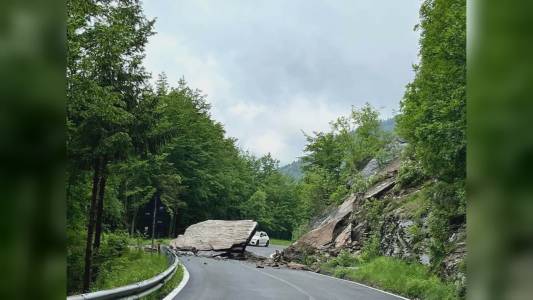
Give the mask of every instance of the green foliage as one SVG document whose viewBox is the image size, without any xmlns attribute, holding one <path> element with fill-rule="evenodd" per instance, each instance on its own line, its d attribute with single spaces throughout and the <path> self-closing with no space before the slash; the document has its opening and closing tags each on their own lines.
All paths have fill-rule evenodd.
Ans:
<svg viewBox="0 0 533 300">
<path fill-rule="evenodd" d="M 414 81 L 408 85 L 404 98 L 401 103 L 401 110 L 402 114 L 397 117 L 397 132 L 413 147 L 416 160 L 420 162 L 426 172 L 432 176 L 448 182 L 464 178 L 466 173 L 466 0 L 425 0 L 422 5 L 420 12 L 421 16 L 420 63 L 415 68 L 416 75 Z"/>
<path fill-rule="evenodd" d="M 398 186 L 402 188 L 407 188 L 419 185 L 428 178 L 420 162 L 415 159 L 412 146 L 408 146 L 402 154 L 401 157 L 401 162 L 397 177 Z"/>
<path fill-rule="evenodd" d="M 184 274 L 183 266 L 179 265 L 177 269 L 170 279 L 158 290 L 155 292 L 143 298 L 145 300 L 157 300 L 162 299 L 175 289 L 180 283 L 183 278 L 183 272 Z"/>
<path fill-rule="evenodd" d="M 358 259 L 354 256 L 350 254 L 351 253 L 345 250 L 342 250 L 339 254 L 334 260 L 335 260 L 338 266 L 345 267 L 355 266 L 358 262 Z"/>
<path fill-rule="evenodd" d="M 374 258 L 379 256 L 381 253 L 380 247 L 381 243 L 381 235 L 378 233 L 373 233 L 370 237 L 365 243 L 361 250 L 361 254 L 359 258 L 362 262 L 367 262 Z"/>
<path fill-rule="evenodd" d="M 128 251 L 128 247 L 131 243 L 131 239 L 127 233 L 118 231 L 117 232 L 104 234 L 102 246 L 100 250 L 100 254 L 108 259 L 119 256 Z"/>
<path fill-rule="evenodd" d="M 100 290 L 123 286 L 150 278 L 164 271 L 168 266 L 167 257 L 164 255 L 159 255 L 156 253 L 148 253 L 141 250 L 128 250 L 122 254 L 122 255 L 108 259 L 102 265 L 96 281 L 93 290 Z"/>
<path fill-rule="evenodd" d="M 442 260 L 450 252 L 448 240 L 452 231 L 465 223 L 466 203 L 465 191 L 466 165 L 466 0 L 447 1 L 443 0 L 425 0 L 420 11 L 421 16 L 420 62 L 415 68 L 415 80 L 409 84 L 401 104 L 401 113 L 397 118 L 397 133 L 410 144 L 398 176 L 401 187 L 408 187 L 417 185 L 429 178 L 435 179 L 433 184 L 424 191 L 424 196 L 428 201 L 428 234 L 430 238 L 431 265 L 433 272 L 442 272 Z"/>
<path fill-rule="evenodd" d="M 380 151 L 384 160 L 387 158 L 386 150 L 388 150 L 385 146 L 391 142 L 392 136 L 383 130 L 379 118 L 379 113 L 370 104 L 366 103 L 360 110 L 353 108 L 350 117 L 340 117 L 333 124 L 333 128 L 339 143 L 344 154 L 342 170 L 345 176 L 355 174 L 362 169 L 367 162 L 372 158 L 377 156 Z"/>
<path fill-rule="evenodd" d="M 457 299 L 454 286 L 443 282 L 436 275 L 431 275 L 428 269 L 420 263 L 410 263 L 397 259 L 389 257 L 378 257 L 367 262 L 359 264 L 354 268 L 347 268 L 339 267 L 334 270 L 334 276 L 338 277 L 366 283 L 393 292 L 409 297 L 421 299 Z"/>
<path fill-rule="evenodd" d="M 302 158 L 304 173 L 303 179 L 299 181 L 297 190 L 299 218 L 299 232 L 295 232 L 295 236 L 300 236 L 308 221 L 313 217 L 319 214 L 332 205 L 339 205 L 350 192 L 360 192 L 365 190 L 370 183 L 358 173 L 371 158 L 378 156 L 382 163 L 388 162 L 396 155 L 399 150 L 396 146 L 384 147 L 391 143 L 393 136 L 383 130 L 379 118 L 379 114 L 371 105 L 367 104 L 359 109 L 353 108 L 349 116 L 341 117 L 332 123 L 331 132 L 315 132 L 313 136 L 306 135 L 308 143 L 305 148 L 306 155 Z"/>
<path fill-rule="evenodd" d="M 307 222 L 304 222 L 295 227 L 292 233 L 292 240 L 293 242 L 299 239 L 299 238 L 310 230 L 309 226 Z"/>
<path fill-rule="evenodd" d="M 349 269 L 343 267 L 339 267 L 334 270 L 333 275 L 338 278 L 344 279 L 349 273 Z"/>
<path fill-rule="evenodd" d="M 259 222 L 264 226 L 271 226 L 272 222 L 272 216 L 268 214 L 271 211 L 267 205 L 267 195 L 264 191 L 258 190 L 245 202 L 242 205 L 242 211 L 246 216 Z"/>
<path fill-rule="evenodd" d="M 274 245 L 287 246 L 288 246 L 292 244 L 292 241 L 288 240 L 284 240 L 280 239 L 270 238 L 270 244 Z"/>
<path fill-rule="evenodd" d="M 279 170 L 282 174 L 286 175 L 292 178 L 296 181 L 300 181 L 303 177 L 303 164 L 302 160 L 299 159 L 291 163 L 281 167 Z"/>
<path fill-rule="evenodd" d="M 271 236 L 289 239 L 297 220 L 295 188 L 293 181 L 278 172 L 278 162 L 269 155 L 257 159 L 237 148 L 235 139 L 227 138 L 223 126 L 212 119 L 206 96 L 199 90 L 191 89 L 182 78 L 176 87 L 170 85 L 165 74 L 160 74 L 154 90 L 148 82 L 150 76 L 143 68 L 144 47 L 155 22 L 146 18 L 138 1 L 130 2 L 111 1 L 97 2 L 72 0 L 68 1 L 67 34 L 67 151 L 69 159 L 67 178 L 67 254 L 68 292 L 72 293 L 81 289 L 85 249 L 93 249 L 94 271 L 104 272 L 97 277 L 105 276 L 106 266 L 124 251 L 125 233 L 138 239 L 129 244 L 142 243 L 138 234 L 147 225 L 144 216 L 153 215 L 151 203 L 156 202 L 165 208 L 158 215 L 168 215 L 169 219 L 159 218 L 165 233 L 155 231 L 156 238 L 162 235 L 174 237 L 189 225 L 207 219 L 233 219 L 252 218 L 258 220 L 261 228 L 268 230 Z M 93 190 L 93 176 L 100 171 L 95 182 L 103 185 L 102 210 L 95 219 L 95 210 L 88 210 L 99 186 Z M 86 245 L 89 229 L 100 226 L 105 234 L 98 250 L 94 241 Z M 89 220 L 95 223 L 88 226 Z"/>
</svg>

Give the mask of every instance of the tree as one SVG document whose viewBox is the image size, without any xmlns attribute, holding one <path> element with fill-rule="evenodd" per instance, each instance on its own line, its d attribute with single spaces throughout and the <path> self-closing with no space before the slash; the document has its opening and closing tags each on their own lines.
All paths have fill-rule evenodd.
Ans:
<svg viewBox="0 0 533 300">
<path fill-rule="evenodd" d="M 115 1 L 69 1 L 67 33 L 69 54 L 67 56 L 67 101 L 68 149 L 69 158 L 85 168 L 93 169 L 92 193 L 88 219 L 83 290 L 88 292 L 92 276 L 92 264 L 93 250 L 97 252 L 100 244 L 105 191 L 109 162 L 126 158 L 125 154 L 132 145 L 130 131 L 136 107 L 143 97 L 146 75 L 141 65 L 144 49 L 148 36 L 152 34 L 153 21 L 149 21 L 144 17 L 140 4 L 136 1 L 129 2 Z"/>
<path fill-rule="evenodd" d="M 442 0 L 427 0 L 422 4 L 420 12 L 421 22 L 419 26 L 421 30 L 420 47 L 420 63 L 415 66 L 415 79 L 408 86 L 401 104 L 401 113 L 397 118 L 397 128 L 399 135 L 407 141 L 413 147 L 416 159 L 420 161 L 426 171 L 434 177 L 447 182 L 452 182 L 458 179 L 464 179 L 466 172 L 466 7 L 465 0 L 446 1 Z"/>
</svg>

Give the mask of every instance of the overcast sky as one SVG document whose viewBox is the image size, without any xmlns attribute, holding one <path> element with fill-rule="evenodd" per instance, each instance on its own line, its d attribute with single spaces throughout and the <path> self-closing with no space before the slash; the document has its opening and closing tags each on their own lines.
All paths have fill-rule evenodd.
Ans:
<svg viewBox="0 0 533 300">
<path fill-rule="evenodd" d="M 369 101 L 386 119 L 399 110 L 399 104 L 406 85 L 413 77 L 412 64 L 417 62 L 418 44 L 418 33 L 412 30 L 418 22 L 419 0 L 363 0 L 331 1 L 244 0 L 240 1 L 200 0 L 144 0 L 146 16 L 157 19 L 155 27 L 157 34 L 149 39 L 145 66 L 155 76 L 164 70 L 173 86 L 183 75 L 191 87 L 203 90 L 212 106 L 212 117 L 225 125 L 227 135 L 238 138 L 240 147 L 259 156 L 269 152 L 284 165 L 301 156 L 305 141 L 302 131 L 307 133 L 328 130 L 330 121 L 349 112 L 352 105 L 358 107 Z"/>
</svg>

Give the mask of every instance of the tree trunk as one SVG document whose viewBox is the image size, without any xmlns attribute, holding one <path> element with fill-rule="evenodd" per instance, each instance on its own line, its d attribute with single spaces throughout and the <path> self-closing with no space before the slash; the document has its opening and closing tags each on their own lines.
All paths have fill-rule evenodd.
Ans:
<svg viewBox="0 0 533 300">
<path fill-rule="evenodd" d="M 98 189 L 100 181 L 100 171 L 101 159 L 95 159 L 94 166 L 93 184 L 92 191 L 87 228 L 86 248 L 85 255 L 85 261 L 83 283 L 83 292 L 89 292 L 91 280 L 92 266 L 92 247 L 93 237 L 95 225 L 95 221 L 97 206 L 97 201 Z"/>
<path fill-rule="evenodd" d="M 100 181 L 98 191 L 98 202 L 96 218 L 95 230 L 95 234 L 93 246 L 93 260 L 99 258 L 99 249 L 101 242 L 102 229 L 103 221 L 104 199 L 105 195 L 105 188 L 107 176 L 106 170 L 107 162 L 105 159 L 102 162 L 100 173 Z M 96 280 L 96 277 L 99 271 L 99 266 L 101 262 L 97 260 L 95 265 L 93 261 L 92 281 Z"/>
<path fill-rule="evenodd" d="M 170 219 L 169 224 L 168 237 L 172 237 L 173 230 L 173 226 L 174 214 L 172 214 Z"/>
<path fill-rule="evenodd" d="M 129 204 L 129 200 L 127 195 L 126 197 L 127 187 L 127 181 L 122 181 L 121 186 L 121 198 L 123 199 L 124 207 L 124 220 L 123 220 L 125 229 L 126 228 L 129 228 L 128 217 L 130 209 Z"/>
<path fill-rule="evenodd" d="M 157 206 L 159 195 L 159 191 L 156 191 L 154 198 L 153 218 L 152 223 L 152 232 L 151 236 L 152 240 L 152 249 L 156 248 L 155 247 L 154 241 L 155 235 L 156 217 L 157 213 Z"/>
<path fill-rule="evenodd" d="M 130 235 L 133 236 L 134 236 L 135 232 L 135 222 L 136 216 L 138 212 L 138 211 L 137 207 L 134 211 L 131 224 L 131 231 Z"/>
<path fill-rule="evenodd" d="M 178 210 L 176 207 L 174 222 L 174 234 L 173 238 L 176 238 L 178 234 L 179 222 L 178 214 Z"/>
<path fill-rule="evenodd" d="M 98 199 L 98 206 L 96 218 L 96 225 L 94 245 L 93 247 L 96 254 L 100 246 L 102 230 L 104 201 L 105 192 L 105 188 L 107 176 L 106 170 L 107 162 L 104 160 L 101 167 L 101 176 L 99 188 Z"/>
</svg>

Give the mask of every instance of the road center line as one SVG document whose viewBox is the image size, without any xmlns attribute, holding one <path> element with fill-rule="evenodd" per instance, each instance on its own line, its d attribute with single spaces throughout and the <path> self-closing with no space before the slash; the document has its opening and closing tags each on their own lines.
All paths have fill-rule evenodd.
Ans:
<svg viewBox="0 0 533 300">
<path fill-rule="evenodd" d="M 277 280 L 282 282 L 286 284 L 295 289 L 301 293 L 307 296 L 309 300 L 315 300 L 315 298 L 309 294 L 299 287 L 295 285 L 290 282 L 276 276 L 263 271 L 257 270 L 257 268 L 253 268 L 243 264 L 244 267 L 254 270 L 260 273 Z"/>
</svg>

